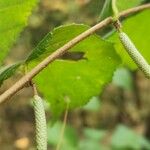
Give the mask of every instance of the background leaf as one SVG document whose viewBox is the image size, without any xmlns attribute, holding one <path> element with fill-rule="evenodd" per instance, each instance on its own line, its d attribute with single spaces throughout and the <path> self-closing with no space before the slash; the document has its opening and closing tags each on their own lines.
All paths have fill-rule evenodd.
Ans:
<svg viewBox="0 0 150 150">
<path fill-rule="evenodd" d="M 19 34 L 22 30 L 27 24 L 27 20 L 29 15 L 30 15 L 33 8 L 37 2 L 39 0 L 0 0 L 0 64 L 7 54 L 7 53 L 9 49 L 16 40 Z"/>
<path fill-rule="evenodd" d="M 83 110 L 92 111 L 90 112 L 95 112 L 99 110 L 101 105 L 99 98 L 100 97 L 92 97 L 89 101 L 83 108 Z"/>
<path fill-rule="evenodd" d="M 50 102 L 53 113 L 57 116 L 65 109 L 66 105 L 66 99 L 70 99 L 70 108 L 74 108 L 77 107 L 82 106 L 88 102 L 90 98 L 94 96 L 99 94 L 102 90 L 105 84 L 111 80 L 113 73 L 116 68 L 120 63 L 120 59 L 116 54 L 112 44 L 101 40 L 99 36 L 95 35 L 92 35 L 86 39 L 78 44 L 69 51 L 72 52 L 80 52 L 84 53 L 83 58 L 77 61 L 73 60 L 68 60 L 58 59 L 49 66 L 42 72 L 36 77 L 36 81 L 40 90 L 48 101 Z M 80 33 L 87 29 L 87 26 L 82 25 L 78 25 L 72 24 L 74 25 L 70 25 L 58 28 L 53 32 L 53 36 L 50 42 L 50 46 L 48 51 L 53 51 L 54 47 L 59 47 Z"/>
<path fill-rule="evenodd" d="M 115 72 L 113 78 L 113 82 L 112 80 L 113 84 L 115 84 L 117 86 L 123 88 L 121 89 L 129 90 L 133 90 L 134 85 L 133 82 L 133 78 L 131 73 L 128 69 L 121 67 L 123 68 L 118 68 Z"/>
<path fill-rule="evenodd" d="M 9 78 L 14 75 L 14 74 L 18 68 L 19 68 L 22 63 L 20 62 L 16 63 L 13 64 L 9 65 L 8 65 L 4 67 L 1 67 L 0 70 L 0 87 L 4 81 L 5 80 Z"/>
<path fill-rule="evenodd" d="M 112 8 L 112 0 L 105 0 L 102 11 L 101 10 L 100 17 L 99 21 L 100 19 L 100 21 L 104 19 L 109 16 L 112 16 L 113 15 Z"/>
<path fill-rule="evenodd" d="M 77 149 L 78 139 L 77 135 L 76 130 L 68 125 L 67 125 L 65 129 L 65 132 L 63 138 L 61 149 L 64 150 L 68 149 L 71 150 L 75 150 Z M 63 126 L 63 123 L 59 122 L 57 122 L 53 127 L 50 125 L 48 125 L 48 144 L 50 144 L 56 147 L 57 144 L 59 140 L 62 126 Z"/>
<path fill-rule="evenodd" d="M 113 148 L 118 150 L 123 149 L 131 149 L 138 150 L 143 148 L 150 149 L 150 145 L 148 141 L 143 137 L 140 135 L 138 135 L 138 134 L 127 127 L 123 125 L 118 125 L 118 126 L 112 137 L 112 141 L 111 143 Z"/>
<path fill-rule="evenodd" d="M 84 149 L 89 150 L 97 150 L 101 149 L 104 150 L 108 150 L 106 146 L 105 148 L 105 145 L 101 143 L 101 142 L 106 135 L 106 131 L 89 128 L 85 128 L 83 132 L 84 132 L 84 138 L 80 140 L 79 146 L 79 150 L 86 150 Z"/>
</svg>

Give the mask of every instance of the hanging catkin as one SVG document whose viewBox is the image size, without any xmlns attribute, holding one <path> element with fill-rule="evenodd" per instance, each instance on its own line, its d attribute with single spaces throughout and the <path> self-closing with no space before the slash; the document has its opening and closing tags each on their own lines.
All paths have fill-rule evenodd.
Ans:
<svg viewBox="0 0 150 150">
<path fill-rule="evenodd" d="M 47 150 L 47 133 L 46 120 L 44 108 L 43 101 L 38 95 L 35 95 L 34 98 L 34 102 L 33 100 L 34 106 L 35 117 L 36 127 L 36 136 L 37 150 Z"/>
<path fill-rule="evenodd" d="M 131 40 L 127 35 L 127 34 L 123 32 L 119 32 L 119 34 L 120 40 L 126 50 L 130 56 L 137 65 L 142 72 L 143 70 L 143 72 L 146 76 L 146 77 L 150 78 L 150 67 L 146 60 L 144 58 L 137 49 Z"/>
</svg>

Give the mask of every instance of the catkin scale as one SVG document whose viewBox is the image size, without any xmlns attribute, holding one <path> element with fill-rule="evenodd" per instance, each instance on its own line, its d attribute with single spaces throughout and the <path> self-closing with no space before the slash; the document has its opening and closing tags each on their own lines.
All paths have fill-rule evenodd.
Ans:
<svg viewBox="0 0 150 150">
<path fill-rule="evenodd" d="M 34 105 L 35 120 L 36 126 L 36 136 L 37 150 L 47 150 L 47 133 L 46 120 L 44 108 L 43 101 L 37 94 L 36 96 L 35 94 L 33 103 Z"/>
<path fill-rule="evenodd" d="M 133 60 L 145 75 L 146 77 L 150 78 L 150 67 L 148 63 L 140 53 L 135 46 L 131 40 L 127 35 L 126 33 L 122 32 L 120 32 L 119 35 L 120 40 L 125 49 Z"/>
</svg>

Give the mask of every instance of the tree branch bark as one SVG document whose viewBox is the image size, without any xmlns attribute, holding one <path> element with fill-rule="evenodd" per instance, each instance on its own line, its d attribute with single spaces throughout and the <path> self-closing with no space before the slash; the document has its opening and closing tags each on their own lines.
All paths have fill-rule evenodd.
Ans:
<svg viewBox="0 0 150 150">
<path fill-rule="evenodd" d="M 60 48 L 56 50 L 56 51 L 51 54 L 41 62 L 29 72 L 18 81 L 11 87 L 2 94 L 0 96 L 0 103 L 1 103 L 13 96 L 16 93 L 25 86 L 25 84 L 32 80 L 33 76 L 34 77 L 45 68 L 52 62 L 56 59 L 61 56 L 71 48 L 78 43 L 88 37 L 92 34 L 96 32 L 96 31 L 101 29 L 114 22 L 112 17 L 108 17 L 99 23 L 82 33 L 70 41 Z M 148 9 L 150 8 L 150 3 L 139 6 L 124 11 L 119 14 L 119 18 L 128 16 L 129 15 L 143 10 Z"/>
</svg>

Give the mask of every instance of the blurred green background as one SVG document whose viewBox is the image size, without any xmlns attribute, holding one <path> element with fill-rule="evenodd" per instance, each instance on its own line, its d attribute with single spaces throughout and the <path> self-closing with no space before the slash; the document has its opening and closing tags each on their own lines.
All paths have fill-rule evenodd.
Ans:
<svg viewBox="0 0 150 150">
<path fill-rule="evenodd" d="M 84 108 L 75 110 L 70 112 L 67 121 L 67 126 L 65 132 L 61 150 L 137 150 L 149 150 L 150 148 L 150 81 L 144 77 L 144 75 L 139 71 L 132 72 L 126 68 L 119 68 L 115 73 L 112 81 L 104 90 L 100 97 L 93 97 L 92 99 Z M 68 24 L 74 22 L 87 24 L 92 26 L 97 23 L 104 1 L 102 0 L 41 0 L 40 4 L 30 17 L 28 26 L 23 32 L 7 58 L 5 64 L 11 63 L 19 59 L 25 58 L 25 55 L 29 53 L 46 34 L 55 27 L 59 26 L 63 24 Z M 32 105 L 30 101 L 32 94 L 30 89 L 23 89 L 8 102 L 1 106 L 0 111 L 0 150 L 35 150 L 35 138 L 34 115 Z M 51 113 L 46 108 L 46 113 L 48 122 L 48 150 L 54 150 L 58 142 L 60 135 L 62 125 L 63 115 L 61 118 L 54 126 L 51 126 Z M 17 74 L 13 79 L 6 81 L 0 92 L 4 92 L 7 88 L 21 77 Z M 109 28 L 99 32 L 102 36 Z M 48 103 L 44 105 L 47 108 Z"/>
</svg>

